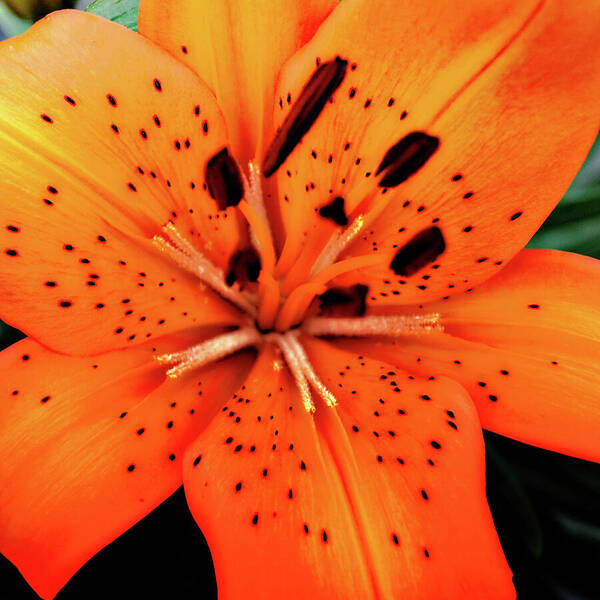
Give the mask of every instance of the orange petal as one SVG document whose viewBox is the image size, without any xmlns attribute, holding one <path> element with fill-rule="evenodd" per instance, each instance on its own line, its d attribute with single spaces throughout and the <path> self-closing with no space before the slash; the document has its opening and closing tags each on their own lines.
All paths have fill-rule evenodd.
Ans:
<svg viewBox="0 0 600 600">
<path fill-rule="evenodd" d="M 447 381 L 409 381 L 403 372 L 395 375 L 404 392 L 397 395 L 388 381 L 379 378 L 392 367 L 339 351 L 329 345 L 314 341 L 307 345 L 319 372 L 341 401 L 338 410 L 319 406 L 314 418 L 305 411 L 293 381 L 273 350 L 266 347 L 246 382 L 207 429 L 189 449 L 184 460 L 184 485 L 192 512 L 206 536 L 213 554 L 220 599 L 254 596 L 294 598 L 462 598 L 467 597 L 514 598 L 509 576 L 485 500 L 483 448 L 478 418 L 461 386 Z M 420 396 L 426 392 L 434 400 L 425 402 Z"/>
<path fill-rule="evenodd" d="M 155 350 L 165 351 L 186 341 L 179 337 L 153 346 L 146 345 L 93 358 L 73 358 L 53 354 L 29 339 L 21 342 L 0 354 L 0 371 L 2 384 L 0 456 L 0 551 L 19 568 L 30 585 L 45 599 L 50 599 L 89 558 L 152 510 L 181 484 L 181 456 L 188 443 L 197 436 L 218 407 L 237 385 L 249 362 L 248 356 L 233 358 L 177 381 L 164 382 L 164 369 L 151 360 Z"/>
<path fill-rule="evenodd" d="M 600 463 L 598 432 L 600 425 L 600 334 L 598 302 L 600 295 L 600 261 L 578 255 L 548 250 L 524 250 L 500 273 L 470 293 L 454 297 L 448 301 L 426 305 L 423 310 L 440 313 L 446 333 L 403 339 L 394 344 L 368 344 L 353 342 L 347 345 L 413 371 L 444 374 L 460 382 L 469 392 L 477 406 L 483 426 L 493 431 L 538 446 Z"/>
<path fill-rule="evenodd" d="M 312 37 L 316 29 L 331 10 L 338 4 L 338 0 L 310 0 L 300 3 L 295 0 L 256 0 L 249 2 L 242 0 L 183 0 L 167 2 L 160 0 L 141 0 L 138 30 L 194 69 L 215 93 L 225 116 L 236 156 L 244 164 L 254 158 L 264 142 L 263 134 L 271 128 L 274 91 L 276 78 L 283 62 Z"/>
<path fill-rule="evenodd" d="M 231 321 L 232 312 L 215 295 L 202 291 L 196 279 L 177 271 L 149 242 L 169 220 L 202 248 L 212 244 L 221 265 L 227 258 L 228 246 L 236 243 L 237 224 L 228 225 L 227 212 L 217 212 L 214 202 L 202 188 L 205 163 L 226 144 L 224 125 L 212 96 L 195 75 L 139 35 L 90 14 L 68 11 L 51 15 L 22 35 L 0 44 L 0 196 L 0 315 L 12 324 L 59 351 L 77 353 L 106 351 L 195 324 Z M 123 56 L 135 56 L 135 68 Z M 208 122 L 208 135 L 204 135 L 202 122 Z"/>
<path fill-rule="evenodd" d="M 381 267 L 369 267 L 337 281 L 340 286 L 358 282 L 371 285 L 371 303 L 405 303 L 438 298 L 486 279 L 525 245 L 570 183 L 597 133 L 597 103 L 600 81 L 599 57 L 588 55 L 600 25 L 596 3 L 524 2 L 488 0 L 463 7 L 454 2 L 432 4 L 394 0 L 342 2 L 311 41 L 284 67 L 277 92 L 276 125 L 280 125 L 316 68 L 339 57 L 348 61 L 346 77 L 307 134 L 276 173 L 287 240 L 279 272 L 294 267 L 294 279 L 304 277 L 330 235 L 342 229 L 330 215 L 336 198 L 343 198 L 347 221 L 365 213 L 366 223 L 342 258 L 366 254 L 381 256 Z M 385 156 L 399 141 L 418 131 L 440 141 L 423 165 L 407 156 L 422 149 L 414 139 L 395 167 L 407 177 L 402 184 L 388 178 L 391 166 L 377 173 Z M 410 247 L 395 271 L 389 268 L 396 253 L 418 234 L 437 227 L 444 243 L 435 243 L 435 235 L 421 248 Z"/>
</svg>

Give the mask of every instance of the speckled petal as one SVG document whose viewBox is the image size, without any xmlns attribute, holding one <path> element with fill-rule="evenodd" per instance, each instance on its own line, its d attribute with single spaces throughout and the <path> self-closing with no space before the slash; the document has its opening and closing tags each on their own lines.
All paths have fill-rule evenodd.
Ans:
<svg viewBox="0 0 600 600">
<path fill-rule="evenodd" d="M 483 449 L 479 421 L 465 391 L 451 380 L 412 380 L 389 365 L 337 350 L 329 344 L 303 339 L 319 375 L 341 402 L 336 410 L 319 403 L 314 417 L 305 411 L 293 380 L 272 348 L 265 348 L 248 379 L 186 453 L 184 460 L 184 485 L 192 513 L 206 536 L 213 556 L 220 598 L 227 600 L 243 597 L 326 598 L 465 598 L 515 598 L 508 571 L 485 500 Z"/>
<path fill-rule="evenodd" d="M 192 339 L 178 336 L 171 339 L 90 358 L 65 357 L 54 354 L 30 340 L 21 341 L 0 354 L 0 424 L 2 433 L 0 443 L 0 551 L 17 566 L 27 581 L 44 600 L 50 600 L 88 559 L 151 511 L 181 484 L 181 460 L 187 444 L 195 438 L 249 368 L 251 356 L 238 356 L 175 381 L 164 382 L 164 369 L 152 360 L 153 355 L 179 347 Z"/>
<path fill-rule="evenodd" d="M 589 51 L 600 27 L 600 13 L 595 2 L 566 3 L 550 1 L 421 2 L 398 0 L 344 0 L 311 40 L 284 68 L 277 92 L 275 126 L 283 125 L 317 67 L 338 59 L 349 61 L 345 78 L 314 124 L 275 174 L 287 238 L 280 271 L 294 270 L 293 281 L 308 273 L 325 242 L 344 227 L 322 210 L 337 198 L 344 198 L 345 218 L 351 223 L 358 214 L 366 215 L 364 228 L 341 258 L 364 255 L 381 257 L 381 264 L 340 278 L 335 285 L 369 284 L 369 304 L 401 304 L 431 300 L 469 288 L 495 274 L 526 243 L 567 188 L 590 147 L 598 129 L 596 99 L 600 90 L 600 62 Z M 427 244 L 415 244 L 424 237 Z"/>
<path fill-rule="evenodd" d="M 598 436 L 600 425 L 600 312 L 598 306 L 600 295 L 600 262 L 591 258 L 552 250 L 524 250 L 500 273 L 472 292 L 426 306 L 423 310 L 439 311 L 446 333 L 402 339 L 393 344 L 348 342 L 343 345 L 350 349 L 357 349 L 417 373 L 429 372 L 448 376 L 458 381 L 467 389 L 476 405 L 483 427 L 530 444 L 600 463 Z"/>
<path fill-rule="evenodd" d="M 93 15 L 77 11 L 54 12 L 23 35 L 0 44 L 0 195 L 0 316 L 57 351 L 73 353 L 96 353 L 132 344 L 195 324 L 232 321 L 232 309 L 162 257 L 150 241 L 171 220 L 181 232 L 223 267 L 239 239 L 237 223 L 217 207 L 204 188 L 204 168 L 212 156 L 227 144 L 223 120 L 210 92 L 191 71 L 139 35 Z"/>
<path fill-rule="evenodd" d="M 270 130 L 275 83 L 280 69 L 285 60 L 310 39 L 327 14 L 339 4 L 339 0 L 276 0 L 169 0 L 142 0 L 140 4 L 139 31 L 162 46 L 183 62 L 193 68 L 215 93 L 226 119 L 236 157 L 244 164 L 255 157 L 265 143 L 264 132 Z"/>
</svg>

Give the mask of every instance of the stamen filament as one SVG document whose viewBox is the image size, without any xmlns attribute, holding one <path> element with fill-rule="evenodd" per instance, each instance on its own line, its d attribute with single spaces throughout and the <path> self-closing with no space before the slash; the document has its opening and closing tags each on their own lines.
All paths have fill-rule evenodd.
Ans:
<svg viewBox="0 0 600 600">
<path fill-rule="evenodd" d="M 293 332 L 289 332 L 283 335 L 290 347 L 296 356 L 303 369 L 303 372 L 306 378 L 319 394 L 328 407 L 333 407 L 337 405 L 337 400 L 333 394 L 328 389 L 317 376 L 303 347 L 297 339 L 297 334 Z"/>
<path fill-rule="evenodd" d="M 340 232 L 336 232 L 331 238 L 315 262 L 309 277 L 313 277 L 321 271 L 335 262 L 337 258 L 346 247 L 351 243 L 364 227 L 365 221 L 364 215 L 358 215 L 346 229 Z"/>
<path fill-rule="evenodd" d="M 266 225 L 272 241 L 272 234 L 270 228 L 270 223 L 267 214 L 262 191 L 262 173 L 260 167 L 253 161 L 248 162 L 249 180 L 245 180 L 246 186 L 246 199 L 248 203 L 254 210 Z"/>
<path fill-rule="evenodd" d="M 405 335 L 416 335 L 443 331 L 440 314 L 435 313 L 423 315 L 384 316 L 369 316 L 358 318 L 339 318 L 317 317 L 306 320 L 302 330 L 311 335 L 320 336 L 362 337 L 371 336 L 395 337 Z"/>
<path fill-rule="evenodd" d="M 333 235 L 315 262 L 310 275 L 313 277 L 329 266 L 334 264 L 340 254 L 353 242 L 357 235 L 375 220 L 382 212 L 389 203 L 390 196 L 380 195 L 364 213 L 358 215 L 344 230 Z M 361 205 L 363 206 L 371 204 L 372 197 L 368 197 Z"/>
<path fill-rule="evenodd" d="M 247 327 L 233 332 L 220 335 L 180 352 L 165 354 L 154 357 L 159 363 L 176 365 L 166 371 L 169 378 L 176 378 L 190 370 L 221 359 L 243 348 L 260 344 L 263 338 L 254 327 Z"/>
<path fill-rule="evenodd" d="M 312 415 L 316 410 L 312 397 L 311 391 L 301 363 L 299 359 L 291 347 L 288 341 L 283 335 L 273 334 L 274 338 L 281 350 L 288 366 L 295 380 L 302 399 L 305 410 Z"/>
<path fill-rule="evenodd" d="M 181 235 L 171 221 L 162 228 L 176 243 L 159 235 L 154 236 L 153 243 L 166 255 L 182 268 L 194 274 L 219 294 L 252 316 L 256 316 L 256 308 L 237 288 L 227 286 L 223 270 L 217 267 L 203 254 L 192 245 L 186 238 Z"/>
</svg>

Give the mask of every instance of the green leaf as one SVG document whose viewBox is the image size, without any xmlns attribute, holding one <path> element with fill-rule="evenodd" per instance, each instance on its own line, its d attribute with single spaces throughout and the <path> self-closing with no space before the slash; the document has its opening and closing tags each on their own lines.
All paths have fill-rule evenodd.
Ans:
<svg viewBox="0 0 600 600">
<path fill-rule="evenodd" d="M 138 13 L 140 0 L 95 0 L 86 10 L 93 13 L 120 24 L 137 32 L 138 20 Z"/>
<path fill-rule="evenodd" d="M 12 37 L 20 34 L 27 30 L 31 24 L 31 21 L 19 17 L 12 13 L 4 3 L 0 2 L 0 39 Z"/>
<path fill-rule="evenodd" d="M 600 229 L 600 136 L 599 136 L 577 177 L 561 201 L 528 245 L 531 248 L 551 248 L 584 254 L 600 259 L 600 237 L 598 233 Z"/>
</svg>

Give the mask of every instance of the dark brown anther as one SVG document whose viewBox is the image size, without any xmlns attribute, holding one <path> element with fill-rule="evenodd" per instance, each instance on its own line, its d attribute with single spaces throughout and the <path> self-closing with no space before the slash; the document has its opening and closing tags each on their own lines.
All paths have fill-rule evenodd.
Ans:
<svg viewBox="0 0 600 600">
<path fill-rule="evenodd" d="M 376 171 L 376 176 L 385 170 L 385 174 L 379 182 L 379 187 L 394 187 L 402 183 L 418 171 L 431 157 L 439 146 L 439 139 L 422 132 L 413 132 L 403 138 L 388 150 Z"/>
<path fill-rule="evenodd" d="M 361 284 L 357 284 L 352 286 L 332 288 L 319 296 L 320 306 L 320 314 L 324 316 L 348 317 L 363 316 L 366 312 L 366 298 L 368 291 L 368 286 Z"/>
<path fill-rule="evenodd" d="M 319 209 L 319 213 L 322 217 L 332 219 L 337 225 L 344 226 L 348 224 L 348 218 L 345 212 L 344 202 L 345 202 L 343 197 L 335 197 L 329 204 L 325 205 Z"/>
<path fill-rule="evenodd" d="M 244 189 L 242 177 L 238 166 L 236 162 L 229 154 L 226 147 L 209 160 L 206 167 L 205 177 L 209 192 L 212 198 L 215 199 L 220 210 L 224 210 L 230 206 L 235 206 L 242 200 L 244 193 Z"/>
<path fill-rule="evenodd" d="M 333 94 L 341 84 L 345 76 L 348 64 L 346 60 L 336 57 L 335 59 L 322 64 L 317 68 L 295 102 L 275 136 L 264 157 L 262 168 L 265 177 L 270 177 L 284 162 L 314 123 Z"/>
<path fill-rule="evenodd" d="M 226 284 L 231 287 L 237 280 L 242 288 L 247 282 L 256 282 L 259 276 L 261 267 L 260 259 L 256 251 L 252 248 L 247 248 L 233 254 L 229 263 L 229 269 L 226 276 Z"/>
<path fill-rule="evenodd" d="M 411 276 L 435 260 L 439 255 L 443 253 L 446 247 L 444 238 L 441 231 L 438 227 L 431 227 L 418 233 L 406 244 L 398 251 L 391 262 L 390 267 L 396 275 L 407 276 Z"/>
</svg>

